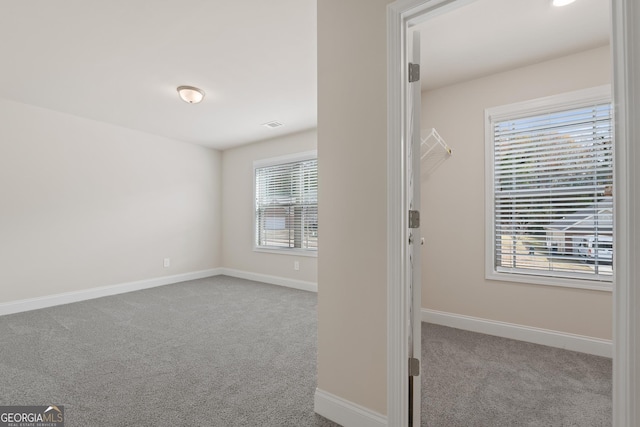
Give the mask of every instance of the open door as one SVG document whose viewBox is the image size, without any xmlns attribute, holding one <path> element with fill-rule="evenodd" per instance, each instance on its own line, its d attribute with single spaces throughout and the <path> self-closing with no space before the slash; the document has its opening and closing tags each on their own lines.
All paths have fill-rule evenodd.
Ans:
<svg viewBox="0 0 640 427">
<path fill-rule="evenodd" d="M 408 293 L 409 321 L 409 337 L 408 341 L 409 367 L 408 371 L 409 375 L 409 426 L 419 426 L 421 410 L 421 383 L 420 378 L 421 340 L 421 259 L 420 208 L 421 203 L 420 192 L 420 171 L 421 137 L 420 132 L 421 104 L 420 65 L 420 33 L 415 31 L 412 38 L 409 71 L 409 81 L 407 101 L 408 120 L 407 181 L 407 197 L 409 217 L 409 235 L 407 252 L 408 256 L 408 281 L 410 289 Z"/>
</svg>

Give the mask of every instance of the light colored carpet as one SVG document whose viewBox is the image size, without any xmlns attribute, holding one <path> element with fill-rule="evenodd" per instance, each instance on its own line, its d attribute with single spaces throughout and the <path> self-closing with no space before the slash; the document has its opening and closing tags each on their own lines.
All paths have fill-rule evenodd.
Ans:
<svg viewBox="0 0 640 427">
<path fill-rule="evenodd" d="M 293 426 L 333 427 L 337 425 L 313 413 L 313 396 L 316 385 L 316 294 L 227 277 L 221 276 L 104 298 L 0 317 L 0 405 L 64 405 L 67 427 L 134 426 Z M 422 425 L 432 427 L 587 426 L 611 426 L 611 360 L 592 356 L 423 323 Z"/>
<path fill-rule="evenodd" d="M 67 427 L 119 426 L 337 426 L 313 412 L 313 397 L 316 385 L 316 294 L 221 276 L 13 315 L 0 317 L 0 405 L 64 405 Z"/>
<path fill-rule="evenodd" d="M 612 423 L 612 364 L 610 359 L 435 325 L 423 323 L 422 331 L 423 349 L 423 367 L 422 378 L 423 390 L 422 425 L 433 427 L 489 427 L 493 426 L 568 427 L 610 427 Z"/>
</svg>

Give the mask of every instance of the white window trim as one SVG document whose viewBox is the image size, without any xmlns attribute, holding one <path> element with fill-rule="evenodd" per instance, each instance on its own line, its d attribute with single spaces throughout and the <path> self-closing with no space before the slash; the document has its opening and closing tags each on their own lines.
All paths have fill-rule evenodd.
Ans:
<svg viewBox="0 0 640 427">
<path fill-rule="evenodd" d="M 573 278 L 570 273 L 562 273 L 557 276 L 553 276 L 528 270 L 522 274 L 515 274 L 496 271 L 495 266 L 495 260 L 494 239 L 495 233 L 493 185 L 494 179 L 494 172 L 493 168 L 494 158 L 493 130 L 490 123 L 525 116 L 531 116 L 582 107 L 587 104 L 611 102 L 612 98 L 611 85 L 603 85 L 597 87 L 581 90 L 495 107 L 485 109 L 485 279 L 492 280 L 514 282 L 595 290 L 612 292 L 613 288 L 612 281 L 602 281 L 581 279 L 577 277 Z M 614 210 L 616 202 L 614 198 Z"/>
<path fill-rule="evenodd" d="M 318 251 L 314 251 L 296 248 L 269 248 L 259 247 L 256 243 L 256 211 L 255 207 L 256 193 L 256 169 L 283 164 L 317 159 L 317 150 L 313 150 L 303 152 L 263 159 L 253 161 L 253 178 L 252 182 L 253 190 L 252 208 L 253 212 L 252 217 L 253 227 L 252 240 L 253 252 L 266 253 L 284 255 L 291 255 L 307 257 L 317 257 Z"/>
</svg>

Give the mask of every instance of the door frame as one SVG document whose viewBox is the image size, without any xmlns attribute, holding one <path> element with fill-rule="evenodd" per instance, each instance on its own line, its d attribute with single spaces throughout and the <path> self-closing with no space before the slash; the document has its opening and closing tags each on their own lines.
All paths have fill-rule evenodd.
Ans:
<svg viewBox="0 0 640 427">
<path fill-rule="evenodd" d="M 635 404 L 640 398 L 640 263 L 636 262 L 640 257 L 640 169 L 640 87 L 640 31 L 634 31 L 634 24 L 640 21 L 640 4 L 635 0 L 611 0 L 612 9 L 613 95 L 615 107 L 615 133 L 616 137 L 614 190 L 616 202 L 615 223 L 615 245 L 613 307 L 614 325 L 613 338 L 613 427 L 630 427 L 640 425 L 640 408 Z M 407 372 L 408 350 L 408 318 L 409 308 L 407 263 L 408 215 L 405 210 L 406 204 L 407 148 L 408 150 L 406 101 L 409 88 L 407 80 L 407 32 L 409 25 L 422 21 L 430 14 L 441 13 L 474 0 L 397 0 L 387 6 L 387 123 L 388 156 L 387 163 L 387 360 L 387 426 L 406 427 L 408 420 L 408 377 Z"/>
</svg>

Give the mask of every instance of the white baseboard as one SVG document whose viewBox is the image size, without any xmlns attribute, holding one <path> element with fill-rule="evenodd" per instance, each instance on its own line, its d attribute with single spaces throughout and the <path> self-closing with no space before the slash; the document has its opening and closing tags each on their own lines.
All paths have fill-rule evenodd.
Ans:
<svg viewBox="0 0 640 427">
<path fill-rule="evenodd" d="M 44 308 L 124 293 L 192 280 L 221 275 L 225 275 L 303 290 L 317 292 L 317 283 L 296 280 L 224 268 L 211 269 L 131 282 L 57 294 L 8 302 L 0 304 L 0 316 Z"/>
<path fill-rule="evenodd" d="M 180 274 L 113 285 L 99 287 L 45 296 L 8 302 L 6 303 L 0 303 L 0 316 L 65 304 L 130 292 L 160 286 L 213 276 L 221 274 L 219 268 Z"/>
<path fill-rule="evenodd" d="M 314 411 L 318 414 L 328 419 L 345 427 L 387 427 L 387 420 L 385 416 L 339 397 L 320 389 L 316 389 L 314 400 Z"/>
<path fill-rule="evenodd" d="M 423 308 L 421 317 L 423 322 L 431 323 L 475 332 L 559 348 L 610 358 L 613 350 L 612 341 L 573 334 L 491 320 L 432 310 Z"/>
<path fill-rule="evenodd" d="M 317 292 L 317 283 L 298 280 L 250 272 L 226 268 L 220 268 L 220 274 L 238 278 L 266 283 L 276 285 L 302 290 L 313 292 Z"/>
</svg>

